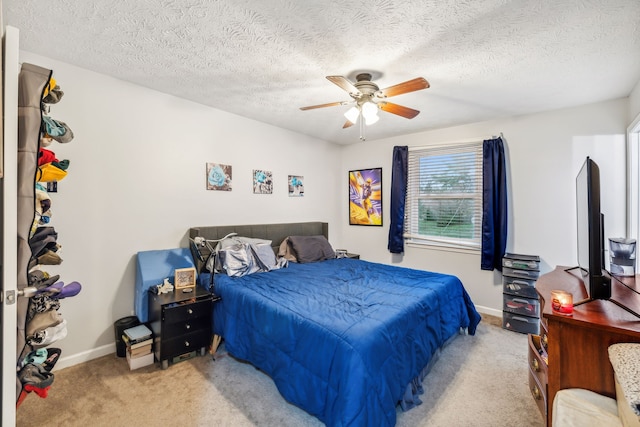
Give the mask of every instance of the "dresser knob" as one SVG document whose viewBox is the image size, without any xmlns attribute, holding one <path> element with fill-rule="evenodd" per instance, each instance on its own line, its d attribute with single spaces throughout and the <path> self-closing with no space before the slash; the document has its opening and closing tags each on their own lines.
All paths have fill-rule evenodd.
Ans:
<svg viewBox="0 0 640 427">
<path fill-rule="evenodd" d="M 193 314 L 193 311 L 190 307 L 187 311 L 188 314 Z"/>
<path fill-rule="evenodd" d="M 190 347 L 190 343 L 187 341 L 185 341 L 185 347 Z"/>
<path fill-rule="evenodd" d="M 541 399 L 541 395 L 540 391 L 537 386 L 534 386 L 532 390 L 532 394 L 535 400 L 539 400 Z"/>
<path fill-rule="evenodd" d="M 543 334 L 541 337 L 541 342 L 542 344 L 545 348 L 546 349 L 548 345 L 548 339 L 546 334 Z"/>
<path fill-rule="evenodd" d="M 540 368 L 539 363 L 537 359 L 532 359 L 531 361 L 531 365 L 534 371 L 539 372 L 540 370 Z"/>
<path fill-rule="evenodd" d="M 190 324 L 186 324 L 185 327 L 186 330 L 188 330 L 192 327 L 191 326 Z"/>
</svg>

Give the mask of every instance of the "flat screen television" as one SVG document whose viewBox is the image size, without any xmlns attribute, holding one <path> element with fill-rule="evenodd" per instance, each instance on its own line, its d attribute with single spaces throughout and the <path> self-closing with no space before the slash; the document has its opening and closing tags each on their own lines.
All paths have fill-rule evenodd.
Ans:
<svg viewBox="0 0 640 427">
<path fill-rule="evenodd" d="M 611 279 L 605 269 L 604 232 L 604 217 L 601 212 L 600 193 L 600 178 L 599 167 L 591 158 L 587 157 L 576 178 L 577 233 L 577 241 L 578 265 L 583 275 L 589 296 L 589 300 L 598 299 L 609 299 L 611 295 Z"/>
</svg>

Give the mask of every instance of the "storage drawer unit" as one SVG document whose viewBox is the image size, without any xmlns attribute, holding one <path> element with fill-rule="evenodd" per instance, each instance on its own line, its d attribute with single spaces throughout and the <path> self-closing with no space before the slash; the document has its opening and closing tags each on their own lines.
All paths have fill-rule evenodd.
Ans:
<svg viewBox="0 0 640 427">
<path fill-rule="evenodd" d="M 503 291 L 503 327 L 516 332 L 537 334 L 539 330 L 540 307 L 538 294 L 535 288 L 536 279 L 540 276 L 540 258 L 536 255 L 506 253 L 502 259 Z"/>
<path fill-rule="evenodd" d="M 163 369 L 167 368 L 170 362 L 198 350 L 203 356 L 212 338 L 212 313 L 214 296 L 205 290 L 197 287 L 190 293 L 184 293 L 180 290 L 166 294 L 157 294 L 149 290 L 149 320 L 151 328 L 154 333 L 154 346 L 156 359 L 160 362 Z"/>
</svg>

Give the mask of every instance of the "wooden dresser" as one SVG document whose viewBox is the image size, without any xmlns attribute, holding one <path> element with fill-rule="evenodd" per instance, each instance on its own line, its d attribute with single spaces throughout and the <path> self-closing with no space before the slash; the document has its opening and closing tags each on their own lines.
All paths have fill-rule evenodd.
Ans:
<svg viewBox="0 0 640 427">
<path fill-rule="evenodd" d="M 558 266 L 555 270 L 540 277 L 535 286 L 540 297 L 541 313 L 540 335 L 529 335 L 529 387 L 548 426 L 551 426 L 553 398 L 559 390 L 569 388 L 584 388 L 615 399 L 615 387 L 613 371 L 608 355 L 608 347 L 613 344 L 623 342 L 640 342 L 640 319 L 613 302 L 608 300 L 594 300 L 574 307 L 573 314 L 569 316 L 552 313 L 550 295 L 552 290 L 562 290 L 572 293 L 574 303 L 587 298 L 586 288 L 578 270 L 567 270 L 567 267 Z M 627 278 L 612 278 L 612 299 L 640 314 L 640 295 L 626 287 L 623 283 L 640 293 L 640 275 Z"/>
</svg>

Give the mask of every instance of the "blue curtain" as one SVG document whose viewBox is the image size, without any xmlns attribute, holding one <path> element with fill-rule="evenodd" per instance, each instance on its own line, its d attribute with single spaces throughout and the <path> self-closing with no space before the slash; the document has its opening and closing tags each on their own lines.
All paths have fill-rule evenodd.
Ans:
<svg viewBox="0 0 640 427">
<path fill-rule="evenodd" d="M 495 270 L 502 271 L 502 258 L 506 251 L 507 231 L 507 199 L 506 176 L 506 163 L 502 138 L 498 138 L 483 141 L 483 207 L 482 230 L 481 270 Z"/>
<path fill-rule="evenodd" d="M 404 224 L 405 204 L 405 200 L 407 187 L 408 165 L 408 146 L 395 146 L 393 151 L 392 170 L 391 196 L 390 211 L 390 223 L 388 245 L 388 250 L 392 253 L 403 253 L 404 249 L 403 228 Z"/>
</svg>

